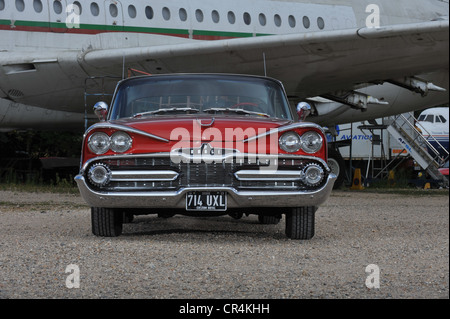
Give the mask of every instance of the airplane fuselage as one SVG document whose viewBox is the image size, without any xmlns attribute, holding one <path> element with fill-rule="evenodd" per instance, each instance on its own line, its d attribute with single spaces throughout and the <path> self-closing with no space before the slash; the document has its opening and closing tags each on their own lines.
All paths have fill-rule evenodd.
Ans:
<svg viewBox="0 0 450 319">
<path fill-rule="evenodd" d="M 125 66 L 140 69 L 152 74 L 190 71 L 188 66 L 153 64 L 150 56 L 145 65 L 124 62 L 124 68 L 118 72 L 107 67 L 99 68 L 84 61 L 85 54 L 98 50 L 109 50 L 145 46 L 159 46 L 197 41 L 260 37 L 270 35 L 311 33 L 423 22 L 448 18 L 448 1 L 431 0 L 379 1 L 323 0 L 314 2 L 301 0 L 285 1 L 252 0 L 206 1 L 169 0 L 148 2 L 132 0 L 72 1 L 63 0 L 11 1 L 0 0 L 0 129 L 19 127 L 39 127 L 39 122 L 48 128 L 48 123 L 65 122 L 79 123 L 80 117 L 84 117 L 85 103 L 85 94 L 89 89 L 111 93 L 116 79 L 105 84 L 95 81 L 91 84 L 85 81 L 90 76 L 115 76 L 119 79 L 125 75 Z M 403 92 L 401 88 L 383 85 L 372 88 L 392 98 L 404 96 L 407 101 L 402 111 L 418 109 L 448 101 L 448 93 L 438 95 L 432 94 L 421 100 L 410 92 Z M 320 124 L 341 123 L 388 114 L 401 109 L 391 103 L 389 108 L 371 108 L 362 114 L 357 110 L 350 109 L 337 116 L 318 118 Z M 448 89 L 448 70 L 432 70 L 438 73 L 439 85 Z M 11 54 L 22 57 L 22 62 L 16 63 Z M 269 65 L 267 75 L 277 66 Z M 264 72 L 261 64 L 259 75 Z"/>
<path fill-rule="evenodd" d="M 326 30 L 336 30 L 365 27 L 376 22 L 379 26 L 429 21 L 439 19 L 448 14 L 448 2 L 437 0 L 426 1 L 416 0 L 398 0 L 394 2 L 387 0 L 366 0 L 362 1 L 344 0 L 325 0 L 312 2 L 305 0 L 280 1 L 276 0 L 245 0 L 213 1 L 171 0 L 146 2 L 133 0 L 112 1 L 108 0 L 98 1 L 37 0 L 32 3 L 20 0 L 14 2 L 1 0 L 0 5 L 0 30 L 13 31 L 43 32 L 92 35 L 107 32 L 124 32 L 165 35 L 193 39 L 205 40 L 307 32 Z M 1 45 L 2 49 L 22 49 L 20 35 L 16 34 L 15 41 L 2 37 Z M 51 42 L 50 48 L 79 49 L 79 40 L 75 42 L 68 40 L 54 42 L 49 38 Z M 47 48 L 47 42 L 26 41 L 26 47 Z"/>
</svg>

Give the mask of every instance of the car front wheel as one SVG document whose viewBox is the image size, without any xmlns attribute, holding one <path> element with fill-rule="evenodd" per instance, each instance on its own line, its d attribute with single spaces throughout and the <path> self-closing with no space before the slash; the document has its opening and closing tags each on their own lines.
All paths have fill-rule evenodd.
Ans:
<svg viewBox="0 0 450 319">
<path fill-rule="evenodd" d="M 297 207 L 293 208 L 291 212 L 286 213 L 286 225 L 285 232 L 287 237 L 293 239 L 307 240 L 313 238 L 315 231 L 315 215 L 316 207 L 312 206 L 306 206 L 304 207 Z"/>
<path fill-rule="evenodd" d="M 97 236 L 106 237 L 115 237 L 120 236 L 122 232 L 123 222 L 123 212 L 119 210 L 110 208 L 91 207 L 91 213 L 92 233 Z"/>
</svg>

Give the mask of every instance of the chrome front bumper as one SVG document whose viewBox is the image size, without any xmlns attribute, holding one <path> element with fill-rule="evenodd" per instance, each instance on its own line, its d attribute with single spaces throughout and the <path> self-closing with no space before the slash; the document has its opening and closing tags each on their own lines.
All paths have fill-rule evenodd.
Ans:
<svg viewBox="0 0 450 319">
<path fill-rule="evenodd" d="M 209 187 L 205 188 L 197 187 L 187 187 L 174 191 L 136 192 L 97 192 L 90 189 L 82 175 L 77 175 L 75 179 L 81 194 L 85 201 L 92 207 L 125 208 L 164 208 L 185 209 L 186 205 L 186 193 L 192 191 L 225 191 L 228 195 L 228 208 L 269 207 L 287 207 L 318 206 L 325 202 L 328 198 L 332 190 L 336 177 L 334 174 L 330 174 L 324 186 L 317 190 L 311 191 L 273 191 L 269 190 L 261 191 L 239 191 L 231 187 Z"/>
</svg>

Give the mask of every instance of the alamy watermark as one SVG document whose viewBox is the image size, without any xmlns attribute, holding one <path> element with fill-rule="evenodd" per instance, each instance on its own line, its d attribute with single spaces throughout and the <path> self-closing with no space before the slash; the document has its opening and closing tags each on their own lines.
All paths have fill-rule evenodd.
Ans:
<svg viewBox="0 0 450 319">
<path fill-rule="evenodd" d="M 80 28 L 80 24 L 81 8 L 76 4 L 70 4 L 66 6 L 67 19 L 66 17 L 65 21 L 67 28 Z M 376 4 L 369 4 L 366 8 L 365 12 L 368 13 L 365 23 L 367 28 L 380 28 L 380 7 Z"/>
<path fill-rule="evenodd" d="M 78 265 L 74 264 L 71 264 L 66 267 L 65 272 L 70 274 L 66 277 L 66 287 L 70 289 L 76 288 L 80 288 L 80 269 Z"/>
<path fill-rule="evenodd" d="M 366 19 L 366 27 L 369 28 L 379 28 L 380 26 L 380 9 L 378 5 L 374 4 L 369 4 L 366 8 L 365 12 L 369 14 Z"/>
<path fill-rule="evenodd" d="M 367 276 L 365 282 L 366 287 L 369 289 L 380 289 L 380 269 L 378 265 L 374 264 L 369 264 L 365 269 Z M 66 274 L 70 274 L 66 278 L 65 284 L 68 289 L 74 289 L 80 288 L 80 269 L 78 265 L 74 264 L 71 264 L 66 267 L 65 272 Z"/>
<path fill-rule="evenodd" d="M 68 4 L 66 8 L 67 17 L 65 21 L 67 28 L 80 28 L 80 21 L 81 9 L 78 5 L 74 4 Z"/>
<path fill-rule="evenodd" d="M 253 164 L 258 163 L 262 164 L 260 170 L 276 170 L 278 163 L 278 155 L 279 141 L 278 130 L 268 130 L 264 128 L 257 128 L 249 127 L 244 129 L 239 127 L 235 128 L 225 128 L 223 131 L 214 127 L 209 127 L 212 123 L 207 127 L 199 120 L 194 120 L 192 126 L 192 130 L 182 127 L 176 128 L 171 131 L 170 140 L 179 141 L 173 145 L 170 155 L 172 163 L 213 163 L 217 161 L 221 162 L 245 161 Z"/>
<path fill-rule="evenodd" d="M 380 287 L 380 269 L 378 265 L 374 264 L 370 264 L 365 268 L 365 272 L 369 275 L 366 278 L 365 284 L 367 288 L 372 289 L 379 289 Z"/>
</svg>

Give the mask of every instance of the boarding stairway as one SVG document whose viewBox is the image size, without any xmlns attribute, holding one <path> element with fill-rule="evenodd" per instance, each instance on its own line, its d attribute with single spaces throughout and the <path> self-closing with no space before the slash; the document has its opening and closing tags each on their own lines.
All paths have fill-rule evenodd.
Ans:
<svg viewBox="0 0 450 319">
<path fill-rule="evenodd" d="M 448 179 L 440 173 L 439 168 L 449 157 L 449 153 L 438 141 L 434 139 L 430 133 L 425 131 L 421 128 L 422 132 L 419 131 L 415 125 L 417 121 L 411 113 L 397 115 L 384 119 L 384 123 L 387 127 L 388 132 L 407 150 L 414 159 L 423 169 L 427 171 L 431 178 L 441 183 L 444 187 L 448 187 L 449 183 Z M 439 145 L 442 150 L 441 154 L 430 142 L 430 140 Z"/>
</svg>

